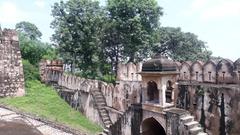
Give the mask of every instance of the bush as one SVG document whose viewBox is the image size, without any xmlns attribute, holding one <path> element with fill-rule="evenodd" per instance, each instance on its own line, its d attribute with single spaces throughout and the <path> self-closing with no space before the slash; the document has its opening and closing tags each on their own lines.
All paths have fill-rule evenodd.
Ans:
<svg viewBox="0 0 240 135">
<path fill-rule="evenodd" d="M 37 67 L 33 65 L 27 60 L 23 60 L 23 64 L 24 78 L 26 80 L 40 80 L 40 77 L 39 72 Z"/>
</svg>

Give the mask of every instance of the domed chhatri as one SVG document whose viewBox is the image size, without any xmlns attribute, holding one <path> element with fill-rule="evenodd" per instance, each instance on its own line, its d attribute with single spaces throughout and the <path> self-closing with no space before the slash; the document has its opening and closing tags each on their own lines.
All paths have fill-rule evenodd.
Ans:
<svg viewBox="0 0 240 135">
<path fill-rule="evenodd" d="M 173 61 L 163 56 L 156 56 L 152 58 L 154 59 L 149 60 L 144 63 L 143 64 L 142 68 L 142 72 L 138 73 L 142 76 L 142 88 L 143 86 L 142 97 L 143 109 L 147 109 L 152 108 L 150 109 L 156 112 L 161 111 L 161 108 L 170 107 L 170 106 L 174 106 L 174 94 L 176 90 L 175 81 L 176 83 L 176 77 L 179 72 L 177 70 L 177 64 Z"/>
<path fill-rule="evenodd" d="M 144 63 L 143 64 L 142 68 L 142 72 L 163 72 L 170 71 L 172 72 L 177 71 L 177 67 L 175 62 L 171 60 L 164 56 L 154 56 L 153 59 L 151 59 L 147 61 Z"/>
</svg>

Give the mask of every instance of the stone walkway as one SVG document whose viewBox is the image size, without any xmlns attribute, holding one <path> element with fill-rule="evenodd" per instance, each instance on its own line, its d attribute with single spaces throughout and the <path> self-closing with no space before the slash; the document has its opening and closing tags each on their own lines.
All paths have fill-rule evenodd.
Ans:
<svg viewBox="0 0 240 135">
<path fill-rule="evenodd" d="M 39 133 L 35 135 L 43 134 L 41 135 L 73 135 L 73 134 L 65 132 L 50 126 L 45 123 L 22 115 L 10 110 L 4 108 L 0 108 L 0 131 L 7 130 L 10 126 L 11 128 L 11 132 L 10 130 L 8 135 L 16 135 L 14 134 L 16 133 L 20 134 L 20 130 L 23 131 L 23 129 L 27 129 L 26 127 L 24 128 L 21 126 L 19 126 L 19 123 L 20 124 L 27 126 L 32 128 L 28 128 L 29 135 L 32 135 L 31 132 L 39 132 Z M 5 131 L 5 134 L 3 135 L 7 135 Z M 0 134 L 1 135 L 1 131 Z M 25 135 L 27 135 L 26 133 Z M 20 128 L 21 127 L 21 130 Z"/>
</svg>

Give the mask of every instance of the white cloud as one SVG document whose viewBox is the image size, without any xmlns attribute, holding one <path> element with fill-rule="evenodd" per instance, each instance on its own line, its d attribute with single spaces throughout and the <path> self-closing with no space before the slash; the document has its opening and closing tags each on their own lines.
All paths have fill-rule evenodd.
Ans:
<svg viewBox="0 0 240 135">
<path fill-rule="evenodd" d="M 204 7 L 208 2 L 208 0 L 194 0 L 191 4 L 191 8 L 194 10 L 198 10 Z"/>
<path fill-rule="evenodd" d="M 44 8 L 45 6 L 45 1 L 43 0 L 35 0 L 34 4 L 38 7 L 40 8 Z"/>
<path fill-rule="evenodd" d="M 220 19 L 228 17 L 240 17 L 240 0 L 193 0 L 193 1 L 187 9 L 182 12 L 183 15 L 188 16 L 197 16 L 201 19 L 205 21 L 217 19 Z"/>
<path fill-rule="evenodd" d="M 15 23 L 26 19 L 27 18 L 27 14 L 19 9 L 17 7 L 14 3 L 10 2 L 3 2 L 1 3 L 0 4 L 0 23 Z"/>
<path fill-rule="evenodd" d="M 204 10 L 201 15 L 201 18 L 205 20 L 214 19 L 229 17 L 237 17 L 239 16 L 240 18 L 240 1 L 238 0 L 223 0 L 225 1 L 220 1 L 219 3 Z"/>
</svg>

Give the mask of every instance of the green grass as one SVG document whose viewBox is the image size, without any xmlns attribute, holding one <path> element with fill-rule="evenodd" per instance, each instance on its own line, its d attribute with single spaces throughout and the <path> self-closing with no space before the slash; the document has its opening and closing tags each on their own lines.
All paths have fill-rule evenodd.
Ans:
<svg viewBox="0 0 240 135">
<path fill-rule="evenodd" d="M 101 127 L 88 120 L 88 119 L 79 112 L 73 109 L 62 99 L 61 99 L 53 89 L 53 88 L 40 83 L 39 81 L 35 81 L 31 80 L 32 81 L 26 81 L 26 95 L 23 97 L 8 98 L 4 98 L 0 99 L 0 103 L 13 107 L 25 112 L 31 113 L 40 117 L 46 118 L 49 120 L 58 122 L 68 126 L 72 128 L 93 134 L 100 132 L 102 130 Z"/>
</svg>

